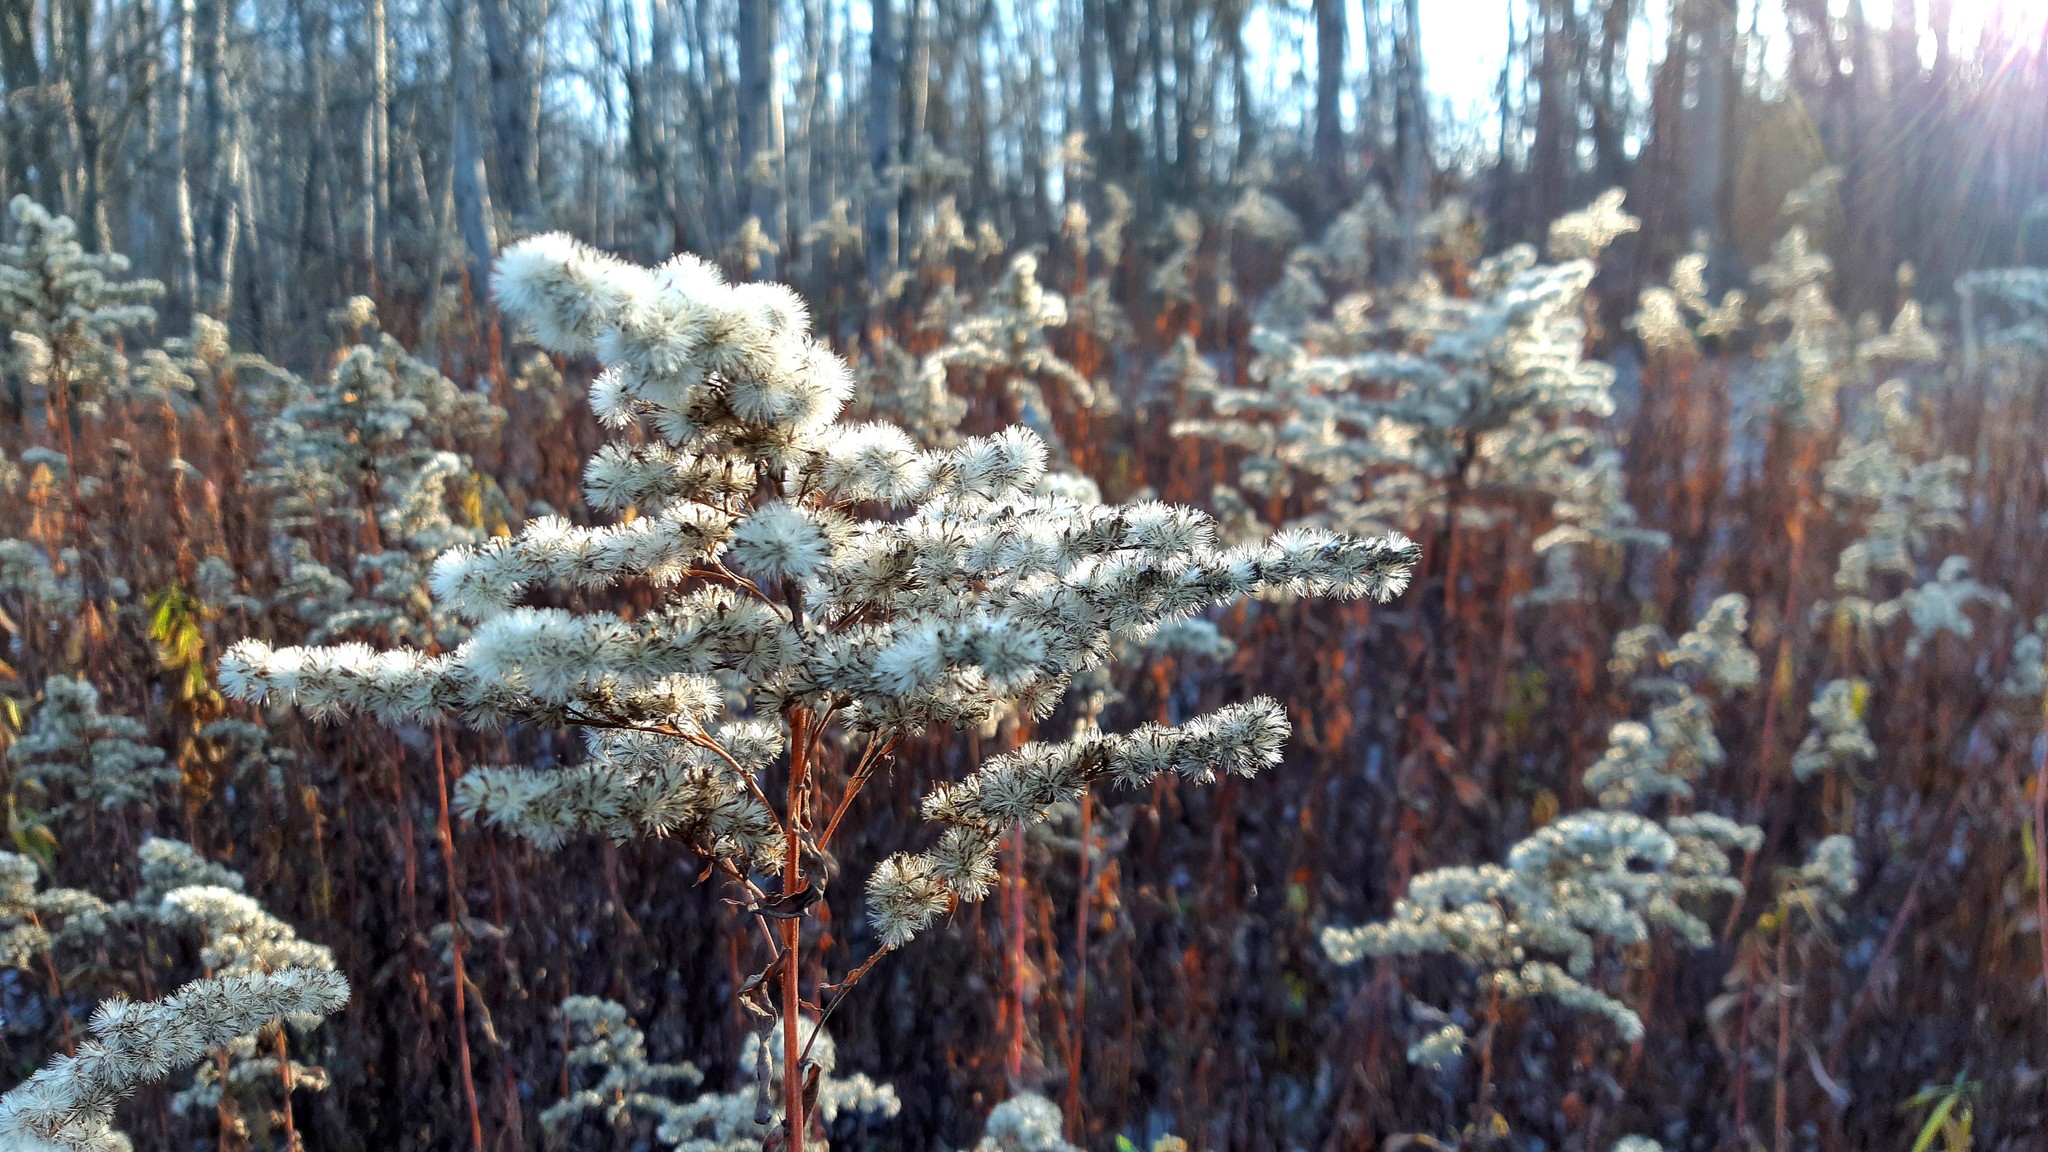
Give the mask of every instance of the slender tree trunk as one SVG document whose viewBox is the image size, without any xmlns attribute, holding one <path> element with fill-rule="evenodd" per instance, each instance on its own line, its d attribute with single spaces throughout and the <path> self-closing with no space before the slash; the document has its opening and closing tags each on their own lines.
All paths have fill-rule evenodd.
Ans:
<svg viewBox="0 0 2048 1152">
<path fill-rule="evenodd" d="M 174 0 L 178 32 L 174 67 L 170 132 L 172 196 L 176 247 L 171 288 L 174 301 L 184 310 L 194 309 L 198 280 L 197 237 L 190 183 L 188 144 L 190 121 L 190 97 L 194 68 L 194 45 L 196 18 L 194 0 Z"/>
<path fill-rule="evenodd" d="M 326 69 L 327 14 L 324 4 L 295 0 L 295 10 L 301 43 L 301 66 L 306 77 L 310 125 L 306 172 L 301 189 L 299 231 L 297 242 L 297 265 L 302 271 L 316 266 L 315 255 L 324 263 L 333 259 L 336 238 L 333 228 L 333 207 L 329 191 L 332 150 L 328 134 L 330 117 Z"/>
<path fill-rule="evenodd" d="M 1725 217 L 1729 163 L 1732 158 L 1732 116 L 1738 89 L 1736 78 L 1736 0 L 1701 0 L 1698 6 L 1698 82 L 1691 128 L 1686 134 L 1686 150 L 1696 164 L 1688 178 L 1687 214 L 1689 231 L 1710 237 L 1709 251 L 1718 263 L 1727 259 Z"/>
<path fill-rule="evenodd" d="M 1313 155 L 1317 178 L 1317 188 L 1325 213 L 1339 210 L 1346 198 L 1347 175 L 1341 104 L 1344 82 L 1345 0 L 1313 0 L 1317 50 L 1315 85 L 1316 92 Z"/>
<path fill-rule="evenodd" d="M 1602 188 L 1623 184 L 1626 178 L 1628 162 L 1623 139 L 1627 94 L 1621 89 L 1621 68 L 1626 41 L 1632 22 L 1631 0 L 1607 0 L 1602 12 L 1600 49 L 1597 58 L 1597 74 L 1583 87 L 1588 91 L 1591 108 L 1591 129 L 1597 170 Z"/>
<path fill-rule="evenodd" d="M 740 5 L 737 33 L 740 71 L 738 157 L 745 194 L 745 213 L 757 220 L 769 239 L 778 245 L 786 243 L 782 189 L 783 179 L 782 101 L 777 89 L 774 58 L 778 35 L 780 0 L 753 0 Z M 777 276 L 777 253 L 763 255 L 761 273 L 765 279 Z"/>
<path fill-rule="evenodd" d="M 1229 58 L 1231 72 L 1233 111 L 1236 140 L 1235 163 L 1239 171 L 1247 170 L 1256 155 L 1259 132 L 1243 35 L 1244 5 L 1234 2 L 1223 6 L 1218 15 L 1225 51 Z"/>
<path fill-rule="evenodd" d="M 453 196 L 458 225 L 467 254 L 470 292 L 480 301 L 488 290 L 488 275 L 495 249 L 490 194 L 474 116 L 473 93 L 476 79 L 468 31 L 470 0 L 454 0 L 450 18 L 451 75 Z"/>
<path fill-rule="evenodd" d="M 96 53 L 92 51 L 91 24 L 94 10 L 92 0 L 70 0 L 70 33 L 75 44 L 68 55 L 71 72 L 68 85 L 69 109 L 79 148 L 77 162 L 80 178 L 79 220 L 83 244 L 92 251 L 106 251 L 112 248 L 112 238 L 103 197 L 105 150 L 95 98 Z"/>
<path fill-rule="evenodd" d="M 1079 120 L 1091 151 L 1099 151 L 1102 143 L 1101 86 L 1102 28 L 1103 23 L 1102 0 L 1082 0 L 1080 14 L 1078 75 L 1079 91 Z"/>
<path fill-rule="evenodd" d="M 1171 102 L 1167 81 L 1165 34 L 1171 18 L 1170 7 L 1172 0 L 1147 0 L 1146 23 L 1146 55 L 1150 70 L 1151 104 L 1149 121 L 1151 141 L 1148 169 L 1151 175 L 1150 191 L 1154 201 L 1162 193 L 1168 154 L 1167 117 Z"/>
<path fill-rule="evenodd" d="M 388 136 L 390 113 L 389 35 L 386 0 L 366 0 L 370 92 L 364 114 L 361 145 L 362 159 L 362 187 L 361 194 L 362 258 L 369 272 L 372 295 L 382 281 L 382 271 L 387 265 L 387 239 L 382 233 L 383 223 L 389 219 Z"/>
<path fill-rule="evenodd" d="M 529 61 L 513 16 L 510 0 L 480 0 L 480 13 L 488 63 L 491 118 L 501 183 L 505 196 L 505 207 L 514 220 L 527 220 L 537 210 L 538 156 L 534 111 L 530 106 Z"/>
<path fill-rule="evenodd" d="M 1530 28 L 1536 89 L 1535 131 L 1530 166 L 1530 196 L 1528 217 L 1518 230 L 1527 235 L 1538 235 L 1560 212 L 1567 195 L 1567 168 L 1576 140 L 1574 113 L 1569 94 L 1567 60 L 1569 49 L 1562 23 L 1561 7 L 1577 0 L 1539 0 L 1534 9 L 1535 22 Z"/>
<path fill-rule="evenodd" d="M 214 287 L 205 306 L 225 317 L 232 304 L 236 249 L 241 225 L 239 183 L 242 158 L 229 65 L 229 34 L 233 6 L 226 0 L 210 0 L 206 64 L 206 130 L 211 156 L 207 198 L 206 271 Z"/>
<path fill-rule="evenodd" d="M 903 64 L 905 91 L 905 117 L 898 147 L 900 160 L 906 164 L 915 159 L 927 136 L 932 67 L 930 27 L 933 9 L 930 0 L 908 0 L 910 14 L 908 48 Z M 906 257 L 915 235 L 920 211 L 919 189 L 913 181 L 906 181 L 898 189 L 898 239 Z"/>
<path fill-rule="evenodd" d="M 871 287 L 879 291 L 897 262 L 899 245 L 896 197 L 890 192 L 891 170 L 898 162 L 898 114 L 900 67 L 895 22 L 895 0 L 872 0 L 866 131 L 869 169 L 875 188 L 868 202 L 865 221 L 867 258 Z"/>
<path fill-rule="evenodd" d="M 1412 271 L 1420 258 L 1418 225 L 1427 207 L 1428 132 L 1422 59 L 1419 40 L 1420 0 L 1403 0 L 1403 24 L 1395 44 L 1396 95 L 1397 101 L 1396 133 L 1400 167 L 1399 195 L 1402 239 L 1401 273 Z"/>
<path fill-rule="evenodd" d="M 9 98 L 3 106 L 6 126 L 6 173 L 9 189 L 29 189 L 31 175 L 47 177 L 47 130 L 29 95 L 41 86 L 41 68 L 35 53 L 33 18 L 34 4 L 29 0 L 8 0 L 0 6 L 0 75 L 4 75 Z"/>
<path fill-rule="evenodd" d="M 800 1152 L 806 1145 L 803 1061 L 804 1043 L 801 1033 L 801 935 L 803 916 L 780 920 L 782 966 L 780 995 L 783 1033 L 783 1089 L 788 1152 Z M 806 831 L 805 811 L 809 785 L 810 716 L 804 709 L 793 710 L 789 715 L 790 737 L 790 773 L 787 800 L 787 830 L 782 875 L 782 893 L 791 898 L 805 887 L 801 853 Z"/>
</svg>

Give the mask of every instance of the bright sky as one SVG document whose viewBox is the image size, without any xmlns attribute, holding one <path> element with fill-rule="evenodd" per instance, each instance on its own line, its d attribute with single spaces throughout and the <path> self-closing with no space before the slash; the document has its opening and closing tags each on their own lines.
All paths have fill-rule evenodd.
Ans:
<svg viewBox="0 0 2048 1152">
<path fill-rule="evenodd" d="M 1506 54 L 1508 39 L 1507 14 L 1510 0 L 1423 0 L 1421 7 L 1421 35 L 1426 81 L 1433 96 L 1447 100 L 1459 114 L 1471 112 L 1475 106 L 1493 104 L 1501 64 Z"/>
</svg>

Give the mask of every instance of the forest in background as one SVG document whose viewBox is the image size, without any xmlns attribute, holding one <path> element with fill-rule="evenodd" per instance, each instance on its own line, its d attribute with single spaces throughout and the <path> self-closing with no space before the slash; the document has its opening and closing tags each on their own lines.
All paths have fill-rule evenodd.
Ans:
<svg viewBox="0 0 2048 1152">
<path fill-rule="evenodd" d="M 466 806 L 459 781 L 479 765 L 573 766 L 583 742 L 547 725 L 340 721 L 224 695 L 221 659 L 239 640 L 454 648 L 469 628 L 428 587 L 435 555 L 549 522 L 630 523 L 645 502 L 595 500 L 585 470 L 612 434 L 591 408 L 596 365 L 500 311 L 487 288 L 502 251 L 555 229 L 637 265 L 695 252 L 736 282 L 787 282 L 859 385 L 848 419 L 892 421 L 934 451 L 1022 423 L 1076 491 L 1202 507 L 1231 542 L 1298 525 L 1420 541 L 1414 584 L 1385 606 L 1263 595 L 1202 616 L 1212 626 L 1135 649 L 1058 711 L 905 739 L 849 811 L 822 898 L 799 909 L 813 996 L 875 951 L 864 878 L 894 850 L 926 842 L 919 798 L 991 757 L 1058 730 L 1122 732 L 1276 696 L 1294 726 L 1283 761 L 1255 778 L 1101 793 L 1004 837 L 994 887 L 876 965 L 833 1011 L 835 1147 L 971 1148 L 993 1107 L 1031 1092 L 1051 1101 L 1053 1131 L 988 1132 L 985 1148 L 1105 1148 L 1176 1134 L 1194 1149 L 1609 1148 L 1634 1135 L 1689 1149 L 2032 1146 L 2043 1117 L 2048 916 L 2041 543 L 2048 525 L 2048 18 L 1975 0 L 1515 0 L 1491 113 L 1474 121 L 1431 88 L 1419 0 L 263 0 L 8 0 L 0 5 L 0 141 L 10 207 L 0 284 L 10 334 L 0 404 L 8 819 L 0 1052 L 23 1075 L 74 1045 L 103 997 L 151 998 L 226 963 L 223 937 L 324 944 L 355 997 L 317 1032 L 276 1031 L 122 1107 L 136 1147 L 760 1147 L 740 1119 L 691 1146 L 640 1098 L 687 1060 L 723 1108 L 751 1113 L 762 951 L 754 915 L 686 842 L 583 836 L 545 847 Z M 1683 915 L 1647 889 L 1558 935 L 1501 878 L 1432 871 L 1513 860 L 1586 813 L 1654 813 Z M 660 593 L 640 586 L 543 596 L 566 612 L 653 612 Z M 820 796 L 853 797 L 868 762 L 852 741 L 821 752 Z M 1506 958 L 1585 937 L 1562 994 Z M 1465 920 L 1398 904 L 1420 886 Z"/>
</svg>

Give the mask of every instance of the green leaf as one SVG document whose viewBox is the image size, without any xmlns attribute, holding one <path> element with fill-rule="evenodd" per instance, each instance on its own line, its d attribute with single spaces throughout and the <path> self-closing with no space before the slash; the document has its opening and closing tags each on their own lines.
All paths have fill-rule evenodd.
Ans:
<svg viewBox="0 0 2048 1152">
<path fill-rule="evenodd" d="M 1950 1090 L 1939 1102 L 1930 1113 L 1911 1148 L 1911 1152 L 1926 1152 L 1943 1129 L 1950 1115 L 1961 1098 L 1960 1092 Z"/>
<path fill-rule="evenodd" d="M 2038 847 L 2036 842 L 2035 829 L 2032 821 L 2022 820 L 2021 825 L 2021 837 L 2024 865 L 2024 888 L 2028 891 L 2034 890 L 2038 883 Z"/>
<path fill-rule="evenodd" d="M 44 824 L 23 822 L 10 811 L 8 822 L 9 837 L 17 852 L 38 862 L 46 874 L 53 870 L 59 846 L 56 836 Z"/>
</svg>

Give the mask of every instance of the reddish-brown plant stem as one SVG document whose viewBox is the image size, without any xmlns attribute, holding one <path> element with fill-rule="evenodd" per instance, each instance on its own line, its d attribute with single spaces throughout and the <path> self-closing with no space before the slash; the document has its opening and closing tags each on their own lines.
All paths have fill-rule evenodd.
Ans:
<svg viewBox="0 0 2048 1152">
<path fill-rule="evenodd" d="M 1743 952 L 1743 978 L 1733 1080 L 1735 1095 L 1735 1129 L 1738 1139 L 1746 1141 L 1748 1125 L 1748 1094 L 1749 1070 L 1747 1065 L 1756 972 L 1756 953 L 1754 948 L 1744 947 Z"/>
<path fill-rule="evenodd" d="M 1008 1040 L 1005 1069 L 1013 1090 L 1021 1083 L 1028 1031 L 1026 1020 L 1027 978 L 1025 895 L 1025 843 L 1022 822 L 1014 826 L 1009 836 L 1010 876 L 1005 898 L 1006 951 L 1008 955 L 1010 1012 L 1012 1019 L 1012 1029 Z"/>
<path fill-rule="evenodd" d="M 290 1152 L 298 1147 L 296 1138 L 292 1096 L 295 1084 L 295 1078 L 289 1054 L 288 1040 L 285 1024 L 279 1023 L 275 1036 L 275 1044 L 282 1094 L 280 1113 L 284 1134 L 283 1146 Z"/>
<path fill-rule="evenodd" d="M 1789 925 L 1782 922 L 1778 925 L 1775 968 L 1772 974 L 1777 1005 L 1778 1029 L 1774 1067 L 1774 1152 L 1786 1152 L 1789 1145 L 1788 1086 L 1787 1066 L 1791 1042 L 1791 995 L 1788 960 Z"/>
<path fill-rule="evenodd" d="M 1500 1022 L 1501 999 L 1498 984 L 1489 988 L 1485 1026 L 1480 1039 L 1480 1078 L 1473 1116 L 1474 1129 L 1484 1146 L 1491 1143 L 1493 1108 L 1495 1053 L 1495 1041 Z"/>
<path fill-rule="evenodd" d="M 76 1049 L 68 1007 L 65 1003 L 62 983 L 49 948 L 45 947 L 39 951 L 60 1025 L 66 1056 L 76 1057 Z M 32 927 L 47 940 L 50 936 L 43 930 L 38 913 L 31 909 L 29 913 L 29 921 Z"/>
<path fill-rule="evenodd" d="M 228 1089 L 230 1066 L 230 1054 L 224 1046 L 215 1049 L 213 1057 L 217 1073 L 220 1090 L 216 1103 L 217 1143 L 222 1152 L 232 1152 L 235 1146 L 234 1138 L 238 1110 Z"/>
<path fill-rule="evenodd" d="M 1943 855 L 1949 829 L 1958 814 L 1967 789 L 1957 788 L 1929 838 L 1930 849 L 1925 853 L 1880 945 L 1868 967 L 1869 974 L 1843 1021 L 1832 1044 L 1824 1067 L 1832 1077 L 1841 1066 L 1848 1039 L 1874 1001 L 1881 974 L 1916 912 L 1918 895 L 1936 858 Z"/>
<path fill-rule="evenodd" d="M 1814 467 L 1814 449 L 1810 444 L 1798 453 L 1792 510 L 1786 526 L 1792 545 L 1786 573 L 1787 584 L 1773 659 L 1764 676 L 1765 710 L 1756 756 L 1757 778 L 1749 809 L 1752 820 L 1761 814 L 1768 797 L 1773 776 L 1775 734 L 1781 695 L 1781 677 L 1789 677 L 1790 644 L 1799 609 L 1799 581 L 1803 566 L 1806 536 L 1807 477 Z M 1740 880 L 1740 890 L 1733 901 L 1722 934 L 1723 941 L 1732 938 L 1745 906 L 1746 897 L 1762 847 L 1746 854 Z"/>
<path fill-rule="evenodd" d="M 2041 958 L 2044 980 L 2048 980 L 2048 850 L 2043 849 L 2048 843 L 2048 740 L 2041 740 L 2036 751 L 2034 807 L 2034 828 L 2037 929 L 2042 953 Z"/>
<path fill-rule="evenodd" d="M 800 964 L 801 916 L 780 921 L 782 949 L 781 996 L 783 1039 L 783 1068 L 786 1146 L 789 1152 L 800 1152 L 804 1145 L 805 1120 L 804 1113 L 803 1054 L 800 1039 Z M 785 830 L 786 839 L 782 873 L 783 893 L 791 896 L 803 887 L 801 848 L 805 791 L 808 785 L 810 744 L 808 711 L 799 707 L 790 711 L 790 762 Z"/>
<path fill-rule="evenodd" d="M 898 738 L 892 737 L 885 741 L 870 742 L 823 832 L 817 837 L 817 844 L 821 852 L 826 848 L 851 805 L 879 765 L 887 759 L 898 743 Z"/>
<path fill-rule="evenodd" d="M 1071 1142 L 1085 1138 L 1085 1126 L 1082 1114 L 1081 1072 L 1085 1038 L 1088 982 L 1088 947 L 1089 927 L 1091 803 L 1089 794 L 1083 790 L 1078 801 L 1078 879 L 1076 905 L 1075 984 L 1068 1061 L 1068 1078 L 1065 1103 L 1066 1135 Z"/>
<path fill-rule="evenodd" d="M 447 888 L 447 904 L 451 931 L 450 944 L 453 979 L 453 1001 L 459 1064 L 472 1145 L 479 1152 L 485 1147 L 466 1026 L 466 976 L 464 966 L 463 931 L 456 856 L 453 843 L 448 796 L 443 733 L 438 723 L 433 731 L 438 805 L 437 827 Z"/>
</svg>

